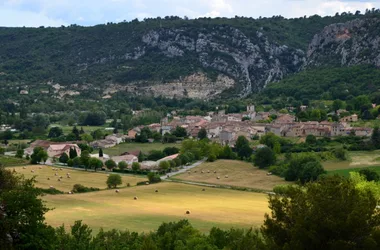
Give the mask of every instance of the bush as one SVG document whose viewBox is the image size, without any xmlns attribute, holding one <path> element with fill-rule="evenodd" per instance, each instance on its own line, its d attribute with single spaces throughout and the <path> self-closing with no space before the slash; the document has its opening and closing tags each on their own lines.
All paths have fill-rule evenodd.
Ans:
<svg viewBox="0 0 380 250">
<path fill-rule="evenodd" d="M 75 184 L 73 187 L 72 192 L 75 193 L 83 193 L 95 191 L 99 191 L 101 189 L 92 187 L 86 187 L 80 184 Z"/>
<path fill-rule="evenodd" d="M 56 189 L 54 188 L 46 188 L 48 189 L 40 188 L 35 188 L 38 190 L 43 193 L 48 194 L 54 195 L 57 194 L 64 194 L 64 192 Z"/>
<path fill-rule="evenodd" d="M 120 170 L 124 170 L 127 169 L 128 165 L 126 162 L 122 161 L 118 163 L 118 167 Z"/>
<path fill-rule="evenodd" d="M 161 180 L 160 175 L 156 174 L 157 173 L 149 172 L 147 176 L 149 180 L 149 183 L 156 183 L 161 182 Z"/>
<path fill-rule="evenodd" d="M 289 190 L 290 186 L 291 185 L 278 185 L 273 188 L 273 192 L 280 195 L 286 195 Z"/>
<path fill-rule="evenodd" d="M 214 155 L 216 154 L 210 154 L 207 159 L 208 162 L 213 162 L 218 158 Z"/>
<path fill-rule="evenodd" d="M 268 167 L 272 165 L 276 162 L 276 156 L 272 149 L 269 148 L 269 147 L 266 147 L 258 149 L 255 155 L 254 162 L 254 164 L 260 168 L 264 168 Z"/>
<path fill-rule="evenodd" d="M 161 161 L 159 164 L 159 168 L 162 170 L 168 170 L 170 167 L 170 163 L 167 161 Z"/>
<path fill-rule="evenodd" d="M 367 168 L 363 168 L 358 171 L 360 175 L 361 175 L 365 177 L 367 181 L 376 181 L 376 182 L 380 180 L 380 178 L 379 174 L 375 171 L 371 169 Z"/>
<path fill-rule="evenodd" d="M 67 161 L 67 165 L 70 167 L 71 167 L 75 164 L 74 163 L 73 159 L 70 159 Z"/>
<path fill-rule="evenodd" d="M 334 150 L 334 154 L 336 158 L 342 160 L 342 161 L 347 160 L 348 156 L 347 155 L 347 150 L 346 150 L 342 148 L 338 148 Z"/>
</svg>

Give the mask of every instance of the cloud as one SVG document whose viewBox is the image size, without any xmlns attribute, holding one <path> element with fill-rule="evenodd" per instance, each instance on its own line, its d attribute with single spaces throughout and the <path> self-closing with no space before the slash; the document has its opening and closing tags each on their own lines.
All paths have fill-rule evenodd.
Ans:
<svg viewBox="0 0 380 250">
<path fill-rule="evenodd" d="M 173 15 L 195 18 L 202 16 L 212 17 L 225 16 L 225 17 L 242 16 L 252 17 L 280 15 L 287 17 L 296 17 L 315 14 L 324 15 L 333 15 L 337 12 L 354 12 L 357 10 L 365 11 L 365 9 L 380 8 L 380 1 L 376 0 L 258 0 L 0 0 L 0 25 L 5 26 L 55 26 L 71 24 L 92 25 L 103 23 L 109 21 L 116 22 L 122 20 L 131 20 L 135 18 L 142 19 L 146 17 L 168 16 Z"/>
</svg>

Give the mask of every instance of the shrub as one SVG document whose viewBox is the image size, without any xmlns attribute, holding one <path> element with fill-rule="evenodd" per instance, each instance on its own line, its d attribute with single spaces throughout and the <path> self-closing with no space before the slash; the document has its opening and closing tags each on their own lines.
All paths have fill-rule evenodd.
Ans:
<svg viewBox="0 0 380 250">
<path fill-rule="evenodd" d="M 269 148 L 269 147 L 266 147 L 258 149 L 255 155 L 254 162 L 254 164 L 260 168 L 264 168 L 268 167 L 272 165 L 276 162 L 276 156 L 272 149 Z"/>
<path fill-rule="evenodd" d="M 210 154 L 207 159 L 208 162 L 213 162 L 218 158 L 214 155 L 216 154 Z"/>
<path fill-rule="evenodd" d="M 95 191 L 99 191 L 101 189 L 92 187 L 86 187 L 80 184 L 75 184 L 73 187 L 72 192 L 75 193 L 83 193 Z"/>
<path fill-rule="evenodd" d="M 166 170 L 170 168 L 170 163 L 167 161 L 161 161 L 159 164 L 159 168 L 162 170 Z"/>
<path fill-rule="evenodd" d="M 135 172 L 139 170 L 140 170 L 141 167 L 139 163 L 137 162 L 133 162 L 132 165 L 132 170 Z"/>
<path fill-rule="evenodd" d="M 358 171 L 360 175 L 361 175 L 365 177 L 367 181 L 376 181 L 376 182 L 380 180 L 380 178 L 379 174 L 375 171 L 371 169 L 367 168 L 363 168 Z"/>
<path fill-rule="evenodd" d="M 347 150 L 346 150 L 342 148 L 338 148 L 334 150 L 334 154 L 336 158 L 342 160 L 342 161 L 347 160 L 348 156 L 347 155 Z"/>
<path fill-rule="evenodd" d="M 160 175 L 156 174 L 157 173 L 149 172 L 147 176 L 149 180 L 149 183 L 156 183 L 161 182 L 161 180 Z"/>
<path fill-rule="evenodd" d="M 69 159 L 67 162 L 68 166 L 71 167 L 75 164 L 74 163 L 73 159 Z"/>
<path fill-rule="evenodd" d="M 291 185 L 278 185 L 273 188 L 273 192 L 280 195 L 286 195 L 289 190 L 290 186 Z"/>
<path fill-rule="evenodd" d="M 48 194 L 54 195 L 57 194 L 64 194 L 64 192 L 56 189 L 54 188 L 48 188 L 46 189 L 42 188 L 38 188 L 36 189 L 43 193 Z"/>
<path fill-rule="evenodd" d="M 128 166 L 128 164 L 126 162 L 122 161 L 118 163 L 118 168 L 121 170 L 125 170 Z"/>
</svg>

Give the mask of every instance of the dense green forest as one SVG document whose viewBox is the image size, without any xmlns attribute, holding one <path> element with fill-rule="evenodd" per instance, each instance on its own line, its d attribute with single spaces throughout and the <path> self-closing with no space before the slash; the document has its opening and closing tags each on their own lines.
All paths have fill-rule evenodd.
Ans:
<svg viewBox="0 0 380 250">
<path fill-rule="evenodd" d="M 275 99 L 279 97 L 292 97 L 298 100 L 306 99 L 313 100 L 333 100 L 337 99 L 346 100 L 361 95 L 366 95 L 375 96 L 380 95 L 380 69 L 370 65 L 358 65 L 360 66 L 344 67 L 326 67 L 307 70 L 290 76 L 278 82 L 269 84 L 261 93 L 261 97 L 271 99 Z"/>
</svg>

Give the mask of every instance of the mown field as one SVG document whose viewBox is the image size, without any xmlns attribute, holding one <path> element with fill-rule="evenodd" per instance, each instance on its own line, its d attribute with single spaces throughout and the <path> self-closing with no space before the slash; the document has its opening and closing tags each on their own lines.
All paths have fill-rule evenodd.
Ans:
<svg viewBox="0 0 380 250">
<path fill-rule="evenodd" d="M 180 148 L 181 144 L 173 143 L 164 143 L 166 144 L 160 143 L 123 143 L 111 148 L 104 149 L 103 152 L 111 156 L 119 155 L 125 152 L 129 152 L 141 150 L 143 153 L 147 153 L 153 150 L 162 150 L 167 147 L 176 147 Z"/>
<path fill-rule="evenodd" d="M 213 162 L 206 162 L 190 170 L 190 173 L 184 173 L 173 177 L 181 180 L 215 184 L 243 187 L 271 191 L 275 185 L 290 184 L 279 177 L 272 175 L 268 176 L 266 170 L 261 170 L 249 163 L 241 161 L 229 160 L 220 160 Z M 228 178 L 225 178 L 227 174 Z M 217 179 L 218 176 L 221 179 Z"/>
<path fill-rule="evenodd" d="M 48 166 L 36 165 L 29 165 L 24 168 L 22 167 L 15 167 L 10 169 L 15 169 L 16 172 L 22 174 L 27 178 L 32 178 L 34 175 L 37 182 L 35 186 L 43 188 L 48 188 L 51 186 L 61 191 L 68 192 L 72 190 L 74 184 L 81 184 L 87 187 L 93 187 L 103 189 L 107 188 L 106 182 L 107 178 L 107 174 L 103 173 L 98 173 L 76 170 L 62 168 L 62 170 L 54 171 L 52 167 Z M 131 186 L 135 186 L 139 182 L 147 180 L 146 178 L 137 176 L 129 175 L 123 175 L 122 178 L 123 184 L 120 186 L 126 186 L 129 182 Z M 60 182 L 58 179 L 61 175 L 63 177 Z M 68 172 L 70 175 L 70 180 L 66 175 Z M 34 172 L 33 174 L 32 169 Z"/>
<path fill-rule="evenodd" d="M 101 227 L 107 230 L 114 229 L 128 229 L 132 231 L 145 232 L 157 229 L 160 224 L 164 222 L 177 221 L 181 219 L 187 219 L 197 228 L 204 232 L 215 226 L 223 228 L 240 227 L 249 228 L 253 226 L 260 226 L 264 219 L 264 214 L 269 212 L 267 198 L 265 194 L 213 188 L 206 188 L 202 191 L 203 187 L 176 183 L 163 182 L 165 183 L 120 189 L 120 193 L 110 190 L 80 194 L 68 195 L 48 195 L 43 198 L 49 207 L 55 208 L 46 214 L 47 223 L 57 227 L 63 224 L 68 227 L 76 220 L 82 220 L 97 232 Z M 188 209 L 190 214 L 185 214 Z M 138 199 L 134 200 L 135 195 Z"/>
</svg>

